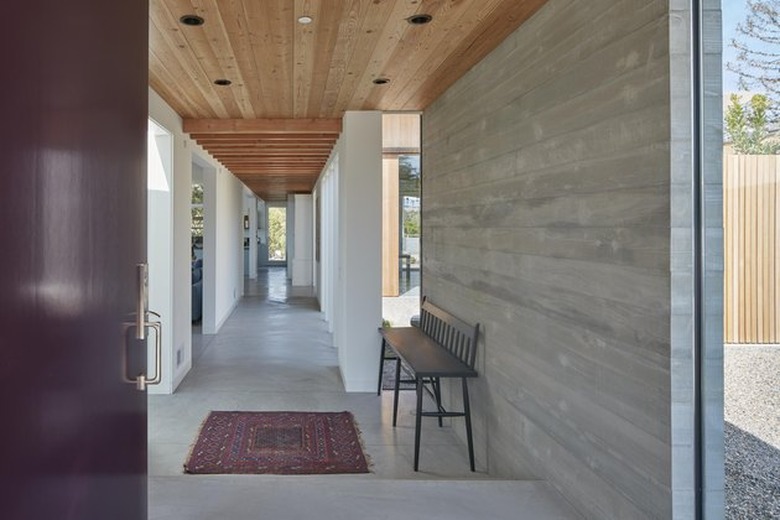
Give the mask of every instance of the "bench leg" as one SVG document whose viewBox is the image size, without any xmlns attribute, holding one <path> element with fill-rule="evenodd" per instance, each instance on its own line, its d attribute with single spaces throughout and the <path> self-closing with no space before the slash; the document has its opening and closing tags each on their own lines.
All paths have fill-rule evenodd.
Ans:
<svg viewBox="0 0 780 520">
<path fill-rule="evenodd" d="M 381 344 L 380 351 L 379 364 L 378 381 L 377 396 L 381 396 L 383 373 L 385 358 L 385 341 L 383 337 Z"/>
<path fill-rule="evenodd" d="M 464 412 L 465 416 L 467 436 L 468 450 L 469 454 L 470 468 L 473 473 L 475 470 L 475 466 L 473 446 L 472 428 L 471 421 L 470 408 L 467 384 L 467 378 L 462 378 L 463 398 Z"/>
<path fill-rule="evenodd" d="M 397 418 L 399 395 L 399 391 L 401 368 L 401 364 L 400 357 L 396 357 L 396 369 L 395 374 L 394 393 L 393 416 L 393 427 L 395 427 L 397 422 Z"/>
<path fill-rule="evenodd" d="M 420 446 L 421 430 L 422 408 L 423 382 L 422 378 L 417 378 L 416 385 L 417 402 L 416 411 L 415 441 L 414 464 L 414 471 L 417 472 L 419 465 L 419 456 Z"/>
<path fill-rule="evenodd" d="M 439 412 L 442 412 L 443 410 L 441 403 L 441 397 L 440 378 L 431 378 L 431 383 L 433 387 L 437 408 Z M 440 415 L 438 418 L 438 423 L 439 427 L 443 427 L 443 419 Z"/>
</svg>

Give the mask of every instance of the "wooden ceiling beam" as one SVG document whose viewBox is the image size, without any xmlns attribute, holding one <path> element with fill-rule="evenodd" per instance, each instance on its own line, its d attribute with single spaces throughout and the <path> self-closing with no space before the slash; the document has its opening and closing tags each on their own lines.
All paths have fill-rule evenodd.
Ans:
<svg viewBox="0 0 780 520">
<path fill-rule="evenodd" d="M 248 156 L 231 156 L 215 156 L 215 158 L 221 162 L 227 163 L 238 164 L 255 163 L 262 164 L 266 163 L 283 164 L 302 164 L 323 165 L 327 162 L 327 158 L 313 157 L 309 158 L 309 160 L 304 160 L 298 157 L 294 158 L 287 157 L 259 156 L 254 157 Z"/>
<path fill-rule="evenodd" d="M 267 181 L 280 181 L 291 182 L 304 181 L 309 182 L 316 179 L 317 175 L 301 174 L 295 174 L 291 175 L 286 173 L 265 173 L 261 174 L 255 173 L 243 173 L 241 174 L 237 174 L 241 180 L 246 182 Z"/>
<path fill-rule="evenodd" d="M 291 138 L 287 135 L 276 133 L 242 133 L 238 134 L 228 133 L 191 133 L 190 137 L 195 140 L 230 140 L 234 139 L 247 140 L 276 141 L 286 141 Z M 295 133 L 294 138 L 299 140 L 314 141 L 322 141 L 335 142 L 337 139 L 333 133 Z"/>
<path fill-rule="evenodd" d="M 252 142 L 232 141 L 227 141 L 223 142 L 210 142 L 198 143 L 208 150 L 215 149 L 217 150 L 222 149 L 229 150 L 234 149 L 267 150 L 272 151 L 280 149 L 311 150 L 325 153 L 329 153 L 333 148 L 333 144 L 329 143 L 315 144 L 292 141 L 288 143 L 279 142 L 273 144 Z"/>
<path fill-rule="evenodd" d="M 310 164 L 290 165 L 283 163 L 224 163 L 226 167 L 235 173 L 237 171 L 242 171 L 250 169 L 260 169 L 258 168 L 272 169 L 288 171 L 307 171 L 319 173 L 322 169 L 321 165 Z"/>
<path fill-rule="evenodd" d="M 247 177 L 251 178 L 256 177 L 300 178 L 315 179 L 319 176 L 320 171 L 306 170 L 273 169 L 259 167 L 257 168 L 248 168 L 238 171 L 229 170 L 235 175 L 242 178 Z"/>
<path fill-rule="evenodd" d="M 246 167 L 236 168 L 229 168 L 232 173 L 239 176 L 244 175 L 273 175 L 308 176 L 318 176 L 321 170 L 317 169 L 295 169 L 283 167 L 251 166 Z"/>
<path fill-rule="evenodd" d="M 263 168 L 245 168 L 245 169 L 238 171 L 229 170 L 239 177 L 256 178 L 274 177 L 285 178 L 305 178 L 309 179 L 318 177 L 320 172 L 318 171 L 306 170 L 308 171 L 300 170 L 270 169 Z"/>
<path fill-rule="evenodd" d="M 327 157 L 330 155 L 330 149 L 316 149 L 291 147 L 268 149 L 261 148 L 239 147 L 228 148 L 222 147 L 210 147 L 206 149 L 213 155 L 223 154 L 226 155 L 256 155 L 260 156 L 265 155 L 271 156 L 286 155 L 314 156 Z"/>
<path fill-rule="evenodd" d="M 318 174 L 322 170 L 322 166 L 318 165 L 288 165 L 281 163 L 274 164 L 264 163 L 233 163 L 224 165 L 234 173 L 245 171 L 260 169 L 282 171 L 289 171 L 293 172 L 302 171 L 316 173 Z"/>
<path fill-rule="evenodd" d="M 340 118 L 324 119 L 303 119 L 295 118 L 283 119 L 183 119 L 183 132 L 193 134 L 199 133 L 246 134 L 266 133 L 277 134 L 297 134 L 322 133 L 338 135 L 341 131 L 342 124 Z"/>
</svg>

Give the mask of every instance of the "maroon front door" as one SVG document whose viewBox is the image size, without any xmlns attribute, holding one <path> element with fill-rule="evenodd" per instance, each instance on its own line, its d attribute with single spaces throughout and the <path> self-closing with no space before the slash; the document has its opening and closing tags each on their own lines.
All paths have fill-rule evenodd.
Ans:
<svg viewBox="0 0 780 520">
<path fill-rule="evenodd" d="M 123 323 L 131 319 L 137 297 L 136 264 L 145 260 L 145 213 L 147 98 L 147 45 L 148 5 L 144 0 L 23 0 L 3 2 L 3 27 L 0 34 L 0 294 L 0 518 L 11 520 L 136 520 L 146 518 L 146 395 L 123 381 Z M 137 343 L 130 344 L 130 371 L 142 370 L 143 348 Z"/>
</svg>

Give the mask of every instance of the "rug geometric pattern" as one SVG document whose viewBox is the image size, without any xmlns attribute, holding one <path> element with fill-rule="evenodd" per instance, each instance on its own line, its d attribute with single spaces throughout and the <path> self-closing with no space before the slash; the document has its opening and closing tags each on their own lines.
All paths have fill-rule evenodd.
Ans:
<svg viewBox="0 0 780 520">
<path fill-rule="evenodd" d="M 201 428 L 196 442 L 184 467 L 186 473 L 203 474 L 307 474 L 368 473 L 368 467 L 354 419 L 350 412 L 218 412 L 211 412 Z"/>
</svg>

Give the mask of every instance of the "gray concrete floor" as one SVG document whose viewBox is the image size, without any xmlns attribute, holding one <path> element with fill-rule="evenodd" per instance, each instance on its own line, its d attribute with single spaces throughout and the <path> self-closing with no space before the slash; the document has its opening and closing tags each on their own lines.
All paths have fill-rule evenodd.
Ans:
<svg viewBox="0 0 780 520">
<path fill-rule="evenodd" d="M 155 520 L 191 519 L 382 518 L 392 516 L 460 519 L 473 518 L 552 519 L 576 518 L 563 499 L 544 483 L 492 480 L 485 472 L 469 472 L 466 448 L 455 435 L 452 428 L 462 428 L 462 420 L 440 429 L 432 419 L 423 423 L 420 472 L 412 471 L 414 437 L 413 392 L 403 392 L 397 428 L 391 426 L 392 394 L 386 391 L 383 395 L 344 393 L 338 369 L 337 354 L 309 288 L 293 288 L 287 283 L 284 268 L 263 269 L 257 282 L 247 281 L 246 296 L 217 335 L 202 338 L 205 347 L 188 376 L 173 396 L 149 396 L 149 435 L 150 519 Z M 356 418 L 371 465 L 370 475 L 288 476 L 216 476 L 184 475 L 182 467 L 203 420 L 211 410 L 287 411 L 351 411 Z"/>
</svg>

